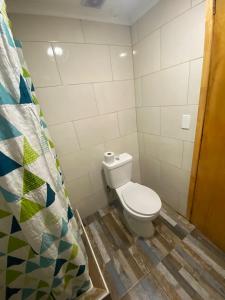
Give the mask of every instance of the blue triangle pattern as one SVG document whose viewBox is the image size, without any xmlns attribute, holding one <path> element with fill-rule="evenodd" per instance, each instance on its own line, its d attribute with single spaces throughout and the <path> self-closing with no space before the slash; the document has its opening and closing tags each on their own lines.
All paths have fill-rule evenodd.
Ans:
<svg viewBox="0 0 225 300">
<path fill-rule="evenodd" d="M 76 275 L 76 277 L 77 277 L 83 274 L 85 270 L 85 265 L 80 265 L 80 266 Z"/>
<path fill-rule="evenodd" d="M 10 33 L 8 26 L 5 22 L 4 19 L 2 23 L 1 21 L 2 28 L 5 36 L 6 36 L 8 43 L 11 47 L 15 48 L 14 40 L 13 39 L 11 34 Z"/>
<path fill-rule="evenodd" d="M 21 74 L 20 77 L 20 86 L 19 84 L 20 92 L 20 104 L 33 103 L 32 100 L 32 99 L 31 95 L 29 91 L 26 83 L 25 80 Z"/>
<path fill-rule="evenodd" d="M 11 296 L 17 293 L 22 289 L 18 288 L 11 288 L 7 287 L 6 290 L 6 300 L 10 299 Z"/>
<path fill-rule="evenodd" d="M 12 234 L 16 232 L 21 231 L 21 228 L 18 222 L 17 223 L 17 219 L 13 216 L 11 228 L 11 232 L 10 233 Z"/>
<path fill-rule="evenodd" d="M 10 203 L 13 202 L 15 202 L 20 199 L 20 197 L 8 191 L 1 187 L 0 188 L 0 192 L 2 193 L 5 200 Z"/>
<path fill-rule="evenodd" d="M 33 289 L 24 288 L 22 291 L 22 300 L 25 300 L 26 299 L 36 291 Z"/>
<path fill-rule="evenodd" d="M 40 123 L 43 128 L 47 128 L 47 124 L 42 120 L 41 119 Z"/>
<path fill-rule="evenodd" d="M 70 206 L 68 206 L 67 216 L 68 220 L 68 221 L 73 218 L 73 212 Z"/>
<path fill-rule="evenodd" d="M 63 237 L 67 234 L 68 230 L 68 225 L 66 221 L 62 218 L 62 224 L 61 233 L 61 237 Z"/>
<path fill-rule="evenodd" d="M 68 261 L 65 259 L 57 259 L 56 262 L 54 274 L 55 277 L 59 272 L 64 263 Z"/>
<path fill-rule="evenodd" d="M 18 258 L 19 257 L 8 256 L 7 259 L 7 268 L 11 267 L 10 266 L 22 264 L 25 260 Z"/>
<path fill-rule="evenodd" d="M 11 104 L 13 105 L 18 104 L 18 103 L 5 88 L 0 82 L 0 105 Z"/>
<path fill-rule="evenodd" d="M 14 41 L 16 48 L 22 48 L 22 44 L 21 44 L 20 40 L 14 39 Z"/>
<path fill-rule="evenodd" d="M 31 91 L 34 92 L 35 90 L 33 83 L 32 83 L 31 87 Z"/>
<path fill-rule="evenodd" d="M 21 167 L 21 165 L 4 154 L 5 153 L 0 152 L 0 176 L 3 176 Z"/>
<path fill-rule="evenodd" d="M 48 249 L 54 242 L 56 240 L 58 240 L 56 239 L 58 238 L 53 235 L 46 233 L 44 233 L 42 237 L 42 241 L 41 246 L 40 253 L 42 253 Z"/>
<path fill-rule="evenodd" d="M 51 188 L 49 184 L 47 182 L 47 196 L 46 207 L 49 207 L 55 200 L 55 193 Z"/>
<path fill-rule="evenodd" d="M 53 282 L 52 287 L 55 288 L 59 285 L 61 284 L 62 280 L 62 279 L 55 277 L 57 278 L 54 278 Z"/>
<path fill-rule="evenodd" d="M 1 126 L 0 135 L 0 141 L 3 140 L 4 140 L 17 137 L 23 135 L 16 129 L 17 128 L 13 125 L 1 115 L 0 116 L 0 122 Z"/>
<path fill-rule="evenodd" d="M 40 268 L 39 265 L 33 262 L 28 261 L 26 265 L 26 269 L 25 272 L 28 273 L 29 273 L 39 268 Z"/>
<path fill-rule="evenodd" d="M 40 267 L 44 268 L 48 267 L 54 263 L 56 261 L 53 259 L 41 256 L 40 259 Z"/>
<path fill-rule="evenodd" d="M 71 247 L 72 245 L 69 243 L 65 241 L 61 240 L 59 244 L 58 250 L 58 254 L 59 254 L 65 251 Z"/>
</svg>

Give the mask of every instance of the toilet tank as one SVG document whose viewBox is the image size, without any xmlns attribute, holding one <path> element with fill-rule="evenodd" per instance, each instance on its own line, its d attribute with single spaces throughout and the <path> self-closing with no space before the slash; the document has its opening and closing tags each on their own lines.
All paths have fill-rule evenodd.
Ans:
<svg viewBox="0 0 225 300">
<path fill-rule="evenodd" d="M 131 181 L 132 167 L 132 156 L 127 153 L 123 153 L 115 157 L 115 159 L 113 163 L 107 163 L 104 161 L 102 162 L 105 176 L 106 177 L 107 185 L 112 188 L 115 189 L 125 184 L 130 181 Z"/>
</svg>

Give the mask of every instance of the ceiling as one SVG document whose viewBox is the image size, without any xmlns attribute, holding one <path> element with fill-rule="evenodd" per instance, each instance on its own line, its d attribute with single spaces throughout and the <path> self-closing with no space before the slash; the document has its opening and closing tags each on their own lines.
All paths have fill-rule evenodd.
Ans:
<svg viewBox="0 0 225 300">
<path fill-rule="evenodd" d="M 19 13 L 41 15 L 59 16 L 64 17 L 69 17 L 90 20 L 120 24 L 131 25 L 146 12 L 156 4 L 160 0 L 106 0 L 102 7 L 99 9 L 86 7 L 81 5 L 81 0 L 6 0 L 8 12 L 15 13 Z"/>
</svg>

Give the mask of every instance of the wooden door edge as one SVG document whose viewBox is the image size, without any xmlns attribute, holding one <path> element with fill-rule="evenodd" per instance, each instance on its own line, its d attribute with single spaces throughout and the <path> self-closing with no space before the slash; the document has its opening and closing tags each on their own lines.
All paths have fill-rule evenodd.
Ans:
<svg viewBox="0 0 225 300">
<path fill-rule="evenodd" d="M 189 189 L 187 210 L 186 215 L 189 221 L 191 220 L 195 191 L 197 175 L 201 146 L 202 142 L 202 138 L 204 123 L 208 92 L 209 79 L 210 75 L 211 57 L 212 49 L 213 33 L 214 25 L 215 3 L 216 0 L 206 0 L 206 12 L 205 33 L 204 52 L 203 67 L 201 84 L 199 105 L 197 121 L 195 138 L 192 165 L 190 180 Z"/>
</svg>

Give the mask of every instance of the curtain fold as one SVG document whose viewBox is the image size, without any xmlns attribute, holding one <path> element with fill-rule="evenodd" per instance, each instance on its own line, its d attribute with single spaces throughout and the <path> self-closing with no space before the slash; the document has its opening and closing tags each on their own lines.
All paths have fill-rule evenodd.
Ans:
<svg viewBox="0 0 225 300">
<path fill-rule="evenodd" d="M 0 0 L 0 295 L 1 299 L 74 299 L 90 288 L 91 284 L 88 273 L 87 259 L 80 235 L 77 223 L 73 214 L 64 184 L 58 160 L 42 112 L 35 94 L 34 88 L 24 59 L 20 42 L 14 40 L 10 29 L 4 1 Z"/>
</svg>

